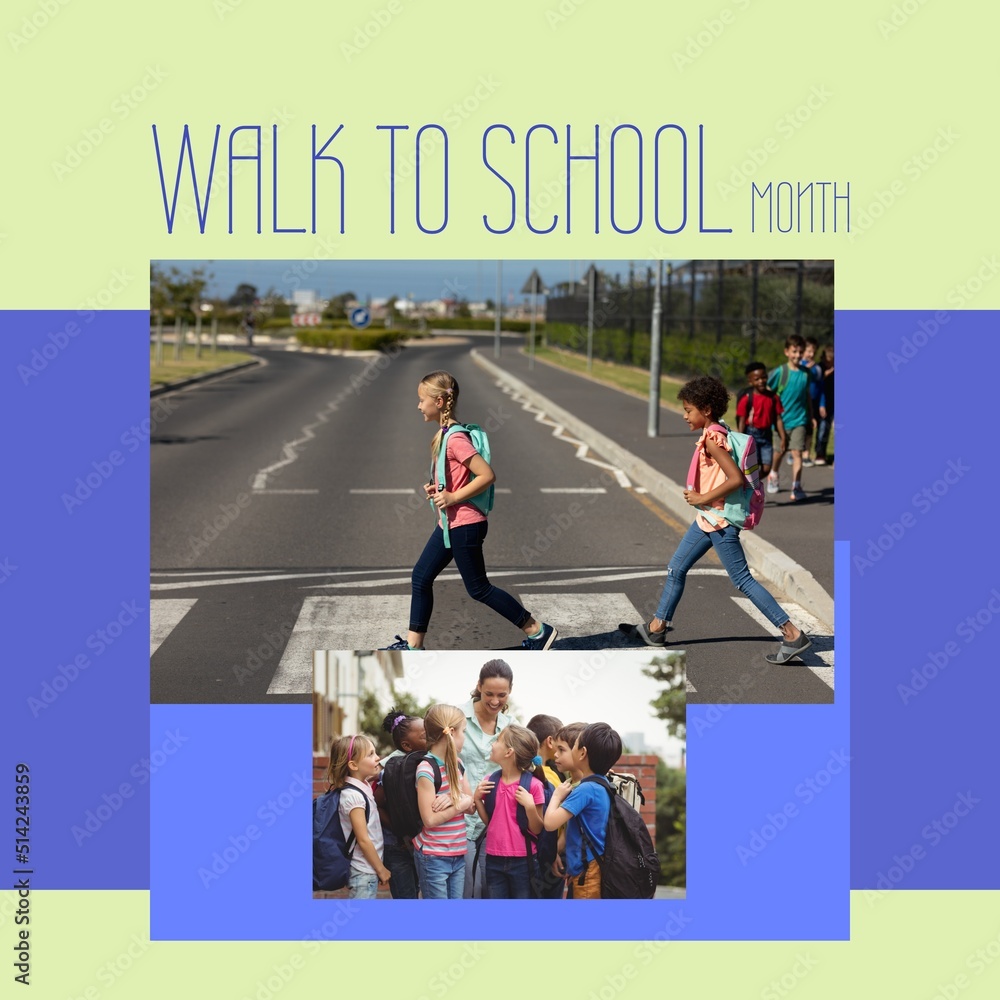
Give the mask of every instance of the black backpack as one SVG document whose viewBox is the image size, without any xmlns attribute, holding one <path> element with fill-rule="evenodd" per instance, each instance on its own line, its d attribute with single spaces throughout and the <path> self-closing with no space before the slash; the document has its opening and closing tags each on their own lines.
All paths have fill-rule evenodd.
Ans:
<svg viewBox="0 0 1000 1000">
<path fill-rule="evenodd" d="M 587 867 L 586 850 L 587 846 L 599 863 L 601 875 L 601 898 L 653 899 L 660 875 L 660 864 L 648 830 L 638 811 L 614 791 L 607 779 L 600 775 L 590 775 L 582 780 L 598 783 L 605 788 L 610 798 L 610 807 L 603 855 L 599 854 L 581 822 L 581 851 L 584 873 Z M 582 884 L 583 874 L 578 881 Z"/>
<path fill-rule="evenodd" d="M 557 883 L 562 883 L 562 878 L 551 875 L 551 867 L 558 853 L 558 831 L 543 831 L 536 837 L 530 833 L 525 808 L 518 803 L 516 810 L 516 823 L 525 839 L 526 851 L 529 862 L 530 878 L 532 893 L 535 898 L 545 898 L 547 891 Z M 488 777 L 495 784 L 483 800 L 488 817 L 492 818 L 495 809 L 497 788 L 502 772 L 498 770 Z M 473 867 L 474 873 L 478 866 L 479 858 L 487 835 L 485 829 L 477 839 Z M 548 807 L 554 788 L 546 778 L 542 781 L 544 792 L 543 814 Z M 519 786 L 530 792 L 532 774 L 529 770 L 521 773 Z M 531 856 L 535 856 L 535 865 L 530 864 Z M 531 851 L 534 843 L 537 853 Z"/>
<path fill-rule="evenodd" d="M 336 788 L 329 791 L 313 800 L 313 891 L 332 891 L 343 888 L 347 884 L 355 841 L 353 829 L 345 842 L 339 816 L 340 797 L 345 788 Z M 370 815 L 369 797 L 363 793 L 366 825 Z"/>
<path fill-rule="evenodd" d="M 423 827 L 416 795 L 416 773 L 418 765 L 425 760 L 429 761 L 434 771 L 435 794 L 440 793 L 442 782 L 441 767 L 431 754 L 421 751 L 413 751 L 404 756 L 394 757 L 385 762 L 380 780 L 385 796 L 385 803 L 393 832 L 398 837 L 413 837 L 420 833 Z M 459 766 L 464 774 L 464 767 L 459 760 Z"/>
</svg>

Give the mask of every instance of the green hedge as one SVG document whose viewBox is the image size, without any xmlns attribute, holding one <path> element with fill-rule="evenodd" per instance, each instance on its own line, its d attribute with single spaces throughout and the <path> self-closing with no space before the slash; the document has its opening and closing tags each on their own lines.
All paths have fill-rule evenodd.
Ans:
<svg viewBox="0 0 1000 1000">
<path fill-rule="evenodd" d="M 436 329 L 451 330 L 487 330 L 491 331 L 495 329 L 495 321 L 491 319 L 451 318 L 427 319 L 428 326 Z M 501 318 L 501 328 L 503 332 L 522 333 L 530 333 L 531 326 L 530 321 L 518 320 L 508 320 Z M 535 325 L 536 332 L 545 329 L 545 322 L 537 321 Z"/>
<path fill-rule="evenodd" d="M 742 386 L 746 381 L 744 366 L 751 360 L 760 360 L 770 369 L 784 363 L 783 337 L 759 341 L 754 358 L 750 358 L 750 343 L 748 338 L 724 336 L 718 344 L 713 334 L 697 334 L 691 339 L 686 331 L 666 330 L 662 339 L 661 369 L 663 374 L 685 377 L 703 374 L 713 375 L 732 387 Z M 595 329 L 593 337 L 593 356 L 599 360 L 649 369 L 650 361 L 650 333 L 637 330 L 630 336 L 624 328 Z M 549 324 L 546 329 L 547 344 L 587 355 L 587 328 L 569 324 Z"/>
<path fill-rule="evenodd" d="M 411 331 L 393 329 L 374 331 L 361 331 L 350 329 L 343 330 L 316 328 L 310 328 L 296 331 L 296 337 L 301 345 L 320 348 L 350 350 L 384 350 L 393 344 L 415 336 Z"/>
</svg>

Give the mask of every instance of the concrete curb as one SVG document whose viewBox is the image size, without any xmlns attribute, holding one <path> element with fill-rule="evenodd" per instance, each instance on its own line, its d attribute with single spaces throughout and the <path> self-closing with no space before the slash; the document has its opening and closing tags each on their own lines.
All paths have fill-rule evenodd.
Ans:
<svg viewBox="0 0 1000 1000">
<path fill-rule="evenodd" d="M 634 482 L 644 487 L 678 519 L 685 523 L 691 519 L 691 507 L 683 501 L 681 486 L 638 457 L 481 355 L 476 348 L 471 353 L 476 364 L 564 425 L 572 433 L 604 458 L 616 465 Z M 832 628 L 834 620 L 834 601 L 811 573 L 771 543 L 748 531 L 741 538 L 749 566 L 755 574 L 774 586 L 824 624 Z"/>
<path fill-rule="evenodd" d="M 185 379 L 152 387 L 150 391 L 151 398 L 188 387 L 188 386 L 220 378 L 240 370 L 265 363 L 262 359 L 255 359 L 251 361 L 241 362 Z"/>
</svg>

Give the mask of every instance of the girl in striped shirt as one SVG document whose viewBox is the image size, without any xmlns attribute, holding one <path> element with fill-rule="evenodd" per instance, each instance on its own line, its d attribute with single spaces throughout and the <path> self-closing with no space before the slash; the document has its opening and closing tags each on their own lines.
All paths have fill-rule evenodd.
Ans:
<svg viewBox="0 0 1000 1000">
<path fill-rule="evenodd" d="M 464 743 L 466 719 L 462 710 L 452 705 L 435 705 L 425 714 L 424 723 L 429 759 L 421 761 L 416 772 L 417 801 L 424 829 L 413 838 L 414 856 L 418 871 L 422 898 L 461 899 L 463 895 L 467 842 L 464 816 L 475 809 L 474 801 L 458 758 Z M 441 781 L 440 788 L 436 790 L 436 763 Z"/>
</svg>

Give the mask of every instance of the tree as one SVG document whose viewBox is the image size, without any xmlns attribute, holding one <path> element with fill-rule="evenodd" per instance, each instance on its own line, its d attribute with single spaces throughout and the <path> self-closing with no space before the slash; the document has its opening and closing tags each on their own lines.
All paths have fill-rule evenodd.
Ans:
<svg viewBox="0 0 1000 1000">
<path fill-rule="evenodd" d="M 686 657 L 683 651 L 671 652 L 653 658 L 648 667 L 642 670 L 645 675 L 663 683 L 665 687 L 659 696 L 651 701 L 657 717 L 666 722 L 668 733 L 682 740 L 686 738 Z"/>
<path fill-rule="evenodd" d="M 235 307 L 240 307 L 245 308 L 253 305 L 258 297 L 258 291 L 256 286 L 246 283 L 240 283 L 234 293 L 228 300 L 228 305 Z"/>
<path fill-rule="evenodd" d="M 337 294 L 331 297 L 323 314 L 323 318 L 334 320 L 343 319 L 347 318 L 347 303 L 356 300 L 356 294 L 352 291 L 346 291 Z"/>
<path fill-rule="evenodd" d="M 669 768 L 662 760 L 658 760 L 656 782 L 656 829 L 657 835 L 656 848 L 661 864 L 661 884 L 676 886 L 686 886 L 686 771 L 679 769 Z"/>
</svg>

